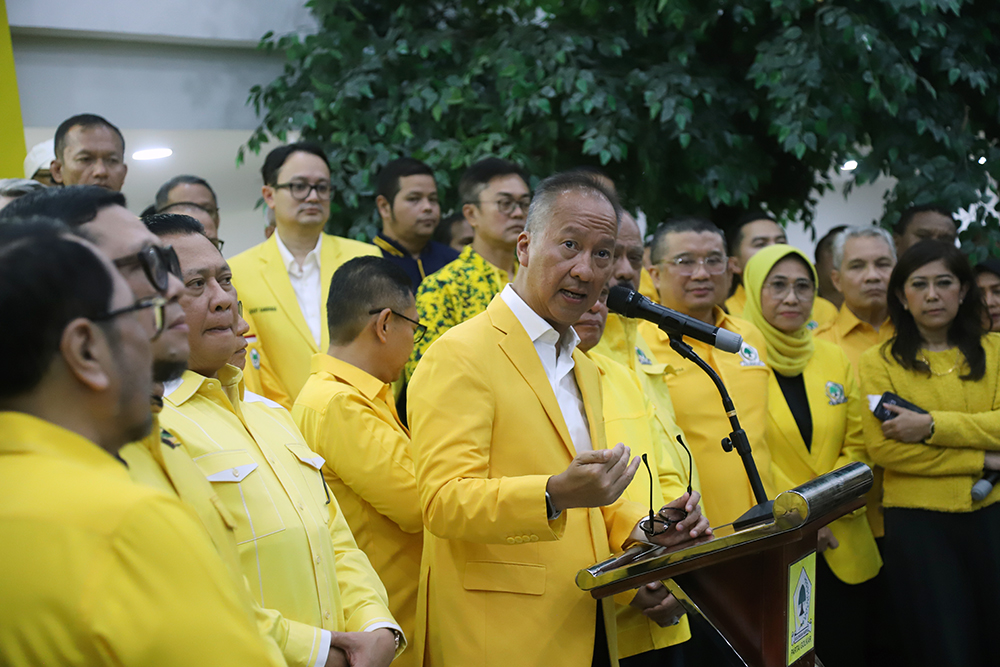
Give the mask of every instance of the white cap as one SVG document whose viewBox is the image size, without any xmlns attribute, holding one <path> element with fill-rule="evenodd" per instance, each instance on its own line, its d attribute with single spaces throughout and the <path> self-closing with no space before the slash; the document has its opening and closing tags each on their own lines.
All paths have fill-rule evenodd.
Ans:
<svg viewBox="0 0 1000 667">
<path fill-rule="evenodd" d="M 54 148 L 54 139 L 49 139 L 38 144 L 33 147 L 24 160 L 24 166 L 25 178 L 31 179 L 38 171 L 43 169 L 48 170 L 52 161 L 55 159 Z"/>
</svg>

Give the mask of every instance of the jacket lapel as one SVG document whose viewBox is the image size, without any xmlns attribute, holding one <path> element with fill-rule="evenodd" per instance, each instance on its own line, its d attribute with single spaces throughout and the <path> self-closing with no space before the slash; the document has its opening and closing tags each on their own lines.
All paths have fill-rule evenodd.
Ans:
<svg viewBox="0 0 1000 667">
<path fill-rule="evenodd" d="M 774 410 L 772 422 L 780 431 L 782 439 L 788 444 L 795 455 L 810 469 L 815 471 L 814 456 L 807 448 L 783 393 L 773 374 L 769 381 L 771 384 L 768 392 L 782 399 L 777 401 L 770 401 L 770 409 Z M 817 426 L 813 414 L 813 431 L 815 435 Z M 769 443 L 770 447 L 782 446 L 778 443 Z M 812 401 L 810 401 L 810 413 L 814 413 Z M 808 389 L 807 384 L 807 400 L 811 398 Z"/>
<path fill-rule="evenodd" d="M 329 347 L 329 331 L 326 325 L 327 319 L 326 305 L 328 298 L 331 280 L 336 268 L 345 262 L 341 261 L 339 244 L 336 237 L 321 232 L 320 268 L 321 272 L 321 311 L 323 318 L 323 326 L 321 326 L 321 349 L 326 351 Z"/>
<path fill-rule="evenodd" d="M 308 343 L 314 353 L 320 351 L 304 318 L 279 250 L 277 246 L 275 234 L 268 241 L 261 256 L 261 274 L 286 316 Z M 324 303 L 329 287 L 329 278 L 324 293 Z M 328 334 L 324 334 L 325 341 Z M 325 326 L 320 328 L 326 330 Z"/>
<path fill-rule="evenodd" d="M 501 349 L 532 389 L 559 435 L 571 458 L 576 457 L 576 452 L 554 393 L 532 342 L 516 317 L 498 294 L 489 304 L 487 311 L 495 327 L 506 334 L 499 343 Z"/>
</svg>

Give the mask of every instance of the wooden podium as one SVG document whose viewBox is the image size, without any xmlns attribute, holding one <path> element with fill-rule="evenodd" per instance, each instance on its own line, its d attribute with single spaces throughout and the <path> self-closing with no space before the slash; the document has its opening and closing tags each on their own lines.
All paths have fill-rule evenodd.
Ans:
<svg viewBox="0 0 1000 667">
<path fill-rule="evenodd" d="M 864 494 L 872 487 L 872 471 L 866 464 L 856 462 L 817 478 L 801 486 L 778 495 L 767 521 L 741 531 L 721 526 L 710 540 L 675 549 L 640 544 L 577 573 L 577 585 L 599 599 L 662 579 L 691 617 L 704 620 L 731 651 L 734 663 L 752 667 L 811 667 L 821 664 L 815 656 L 815 586 L 816 532 L 823 526 L 865 504 Z"/>
</svg>

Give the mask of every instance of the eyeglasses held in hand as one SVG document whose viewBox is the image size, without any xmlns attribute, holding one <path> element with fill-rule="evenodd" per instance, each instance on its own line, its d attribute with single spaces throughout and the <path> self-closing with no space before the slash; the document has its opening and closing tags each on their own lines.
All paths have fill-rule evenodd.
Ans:
<svg viewBox="0 0 1000 667">
<path fill-rule="evenodd" d="M 120 309 L 110 311 L 100 316 L 92 318 L 95 321 L 107 321 L 123 315 L 150 308 L 153 308 L 154 328 L 154 332 L 150 340 L 156 340 L 165 328 L 165 308 L 167 304 L 167 300 L 161 296 L 157 295 L 140 299 L 131 305 Z"/>
<path fill-rule="evenodd" d="M 653 478 L 646 454 L 642 454 L 642 461 L 646 468 L 650 483 L 649 516 L 639 521 L 639 528 L 649 537 L 665 533 L 673 526 L 687 518 L 688 512 L 681 508 L 662 507 L 658 513 L 653 510 L 653 484 L 659 482 Z M 689 498 L 692 492 L 692 478 L 693 462 L 690 450 L 684 443 L 680 435 L 676 435 L 676 439 L 687 452 L 689 460 L 689 480 L 687 488 Z"/>
<path fill-rule="evenodd" d="M 414 334 L 414 343 L 421 341 L 426 332 L 427 327 L 421 323 L 389 308 L 391 314 L 399 317 L 415 325 Z M 387 308 L 377 308 L 369 311 L 369 315 L 380 313 Z"/>
<path fill-rule="evenodd" d="M 292 197 L 299 201 L 304 201 L 308 198 L 311 191 L 315 190 L 318 199 L 323 200 L 329 200 L 331 193 L 332 187 L 329 182 L 321 182 L 313 184 L 296 181 L 294 182 L 283 183 L 272 185 L 276 189 L 287 189 Z"/>
<path fill-rule="evenodd" d="M 168 290 L 170 273 L 182 280 L 182 273 L 178 257 L 172 246 L 163 246 L 151 245 L 142 249 L 138 253 L 114 260 L 114 265 L 120 269 L 137 266 L 141 267 L 152 287 L 161 294 L 165 294 Z"/>
</svg>

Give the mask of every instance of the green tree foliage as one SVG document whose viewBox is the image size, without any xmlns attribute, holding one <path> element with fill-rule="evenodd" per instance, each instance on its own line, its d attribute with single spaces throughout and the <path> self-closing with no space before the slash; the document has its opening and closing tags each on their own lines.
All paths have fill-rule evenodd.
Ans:
<svg viewBox="0 0 1000 667">
<path fill-rule="evenodd" d="M 833 187 L 825 175 L 848 159 L 859 160 L 848 187 L 885 175 L 896 179 L 882 223 L 892 225 L 907 205 L 937 202 L 956 210 L 982 200 L 1000 171 L 998 80 L 1000 4 L 960 0 L 584 0 L 574 3 L 551 0 L 310 0 L 322 30 L 312 35 L 265 36 L 260 48 L 286 53 L 285 72 L 273 82 L 251 90 L 250 100 L 263 120 L 247 144 L 255 152 L 271 135 L 284 139 L 292 129 L 327 146 L 334 165 L 335 202 L 329 230 L 362 238 L 378 231 L 372 193 L 377 170 L 393 157 L 412 154 L 436 168 L 447 208 L 457 205 L 456 180 L 465 166 L 489 153 L 518 160 L 537 176 L 581 164 L 600 165 L 614 178 L 626 203 L 643 209 L 655 221 L 677 213 L 703 213 L 725 223 L 746 207 L 763 204 L 777 215 L 811 222 L 817 195 Z M 981 247 L 1000 244 L 1000 228 L 982 212 L 972 232 Z"/>
</svg>

